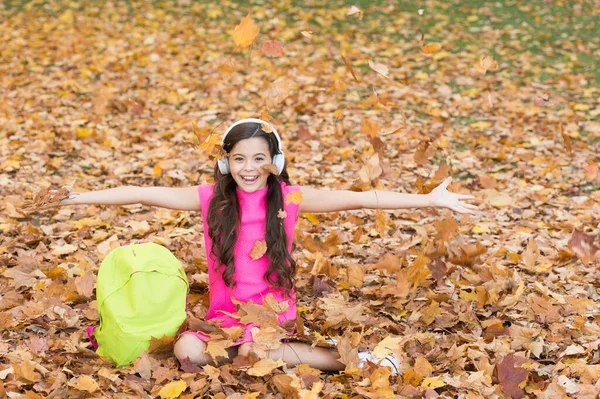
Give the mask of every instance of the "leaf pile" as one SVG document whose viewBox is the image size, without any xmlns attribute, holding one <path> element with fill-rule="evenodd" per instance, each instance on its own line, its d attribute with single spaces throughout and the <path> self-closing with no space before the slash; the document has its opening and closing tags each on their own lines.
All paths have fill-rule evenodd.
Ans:
<svg viewBox="0 0 600 399">
<path fill-rule="evenodd" d="M 272 3 L 167 1 L 147 2 L 73 2 L 45 0 L 4 2 L 0 12 L 0 397 L 23 398 L 193 398 L 313 398 L 598 397 L 600 374 L 600 316 L 598 286 L 600 259 L 600 94 L 596 64 L 600 53 L 599 10 L 592 2 L 427 2 L 427 7 L 376 1 L 364 6 L 337 1 Z M 155 241 L 169 248 L 185 264 L 191 286 L 189 326 L 217 336 L 208 353 L 218 359 L 239 331 L 221 331 L 202 321 L 208 309 L 208 280 L 200 214 L 132 205 L 121 207 L 83 206 L 48 208 L 69 192 L 50 193 L 76 179 L 78 192 L 126 185 L 182 187 L 211 181 L 215 158 L 220 157 L 220 138 L 227 125 L 246 116 L 270 120 L 282 137 L 293 183 L 327 189 L 386 190 L 427 193 L 448 176 L 455 178 L 449 190 L 476 195 L 481 211 L 470 217 L 433 209 L 302 214 L 296 236 L 298 312 L 297 339 L 323 347 L 327 337 L 336 337 L 345 373 L 327 373 L 302 365 L 295 367 L 251 355 L 225 365 L 176 364 L 170 339 L 162 337 L 131 366 L 117 369 L 93 353 L 84 328 L 99 323 L 94 288 L 99 263 L 111 249 L 126 241 Z M 373 362 L 358 370 L 358 351 L 371 350 L 378 359 L 394 353 L 401 363 L 398 377 Z M 276 348 L 285 332 L 266 322 L 253 331 L 261 351 Z M 267 310 L 240 303 L 239 317 L 272 319 Z M 302 197 L 294 194 L 285 201 L 299 203 Z M 254 258 L 267 250 L 258 244 Z"/>
</svg>

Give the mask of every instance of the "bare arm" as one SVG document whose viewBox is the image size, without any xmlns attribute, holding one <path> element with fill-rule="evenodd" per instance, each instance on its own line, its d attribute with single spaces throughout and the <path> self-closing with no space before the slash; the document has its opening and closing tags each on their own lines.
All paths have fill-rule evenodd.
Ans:
<svg viewBox="0 0 600 399">
<path fill-rule="evenodd" d="M 411 208 L 436 207 L 448 208 L 461 213 L 472 213 L 477 207 L 461 200 L 473 199 L 472 195 L 465 195 L 448 192 L 446 188 L 450 183 L 452 179 L 447 179 L 429 194 L 408 194 L 381 190 L 361 192 L 316 190 L 309 187 L 301 187 L 303 197 L 300 207 L 300 212 L 310 212 L 314 213 L 364 209 L 385 209 L 389 210 Z"/>
<path fill-rule="evenodd" d="M 103 190 L 78 193 L 72 192 L 68 198 L 62 201 L 59 205 L 83 204 L 106 205 L 127 205 L 140 203 L 144 205 L 154 206 L 177 210 L 192 211 L 200 211 L 200 203 L 198 191 L 198 187 L 194 186 L 182 188 L 155 187 L 121 186 L 115 188 Z"/>
</svg>

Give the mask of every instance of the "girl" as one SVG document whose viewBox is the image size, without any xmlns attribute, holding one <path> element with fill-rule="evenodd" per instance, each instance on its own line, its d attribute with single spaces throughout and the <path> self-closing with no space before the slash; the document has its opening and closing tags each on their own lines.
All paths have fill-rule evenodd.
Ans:
<svg viewBox="0 0 600 399">
<path fill-rule="evenodd" d="M 206 319 L 223 327 L 240 326 L 239 321 L 229 315 L 236 312 L 234 301 L 261 303 L 269 293 L 280 302 L 288 301 L 288 309 L 279 314 L 278 323 L 293 321 L 296 317 L 295 294 L 292 283 L 298 266 L 290 255 L 295 224 L 300 212 L 318 213 L 362 209 L 394 209 L 414 207 L 445 207 L 461 213 L 472 213 L 476 207 L 463 201 L 474 197 L 451 193 L 446 190 L 451 181 L 450 177 L 428 195 L 405 194 L 383 191 L 358 192 L 346 191 L 326 191 L 290 185 L 280 138 L 274 127 L 268 122 L 252 118 L 238 121 L 229 127 L 222 139 L 222 147 L 226 155 L 215 165 L 214 184 L 179 188 L 126 186 L 93 192 L 73 193 L 59 204 L 87 204 L 120 205 L 139 203 L 179 210 L 201 211 L 204 227 L 210 289 L 210 305 Z M 334 351 L 298 342 L 287 342 L 267 354 L 274 359 L 282 359 L 290 365 L 305 363 L 322 370 L 343 370 L 345 365 L 338 361 L 339 355 Z M 174 347 L 175 356 L 180 360 L 202 365 L 213 361 L 205 351 L 209 336 L 200 332 L 189 331 L 181 334 Z M 247 356 L 252 349 L 252 323 L 243 325 L 245 333 L 228 351 L 231 358 L 237 354 Z M 255 244 L 262 241 L 266 244 L 266 250 L 256 252 Z"/>
</svg>

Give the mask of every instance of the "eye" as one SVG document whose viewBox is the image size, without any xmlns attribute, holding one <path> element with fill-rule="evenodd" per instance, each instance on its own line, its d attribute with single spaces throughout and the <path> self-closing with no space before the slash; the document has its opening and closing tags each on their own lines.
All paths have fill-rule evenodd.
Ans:
<svg viewBox="0 0 600 399">
<path fill-rule="evenodd" d="M 262 157 L 258 157 L 257 156 L 256 161 L 261 162 L 265 159 Z"/>
<path fill-rule="evenodd" d="M 239 162 L 243 160 L 243 158 L 239 157 L 234 157 L 234 161 Z"/>
</svg>

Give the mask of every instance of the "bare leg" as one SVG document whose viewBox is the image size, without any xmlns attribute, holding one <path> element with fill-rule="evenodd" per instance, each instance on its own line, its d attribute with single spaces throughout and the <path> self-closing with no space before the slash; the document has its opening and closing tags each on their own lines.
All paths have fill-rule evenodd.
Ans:
<svg viewBox="0 0 600 399">
<path fill-rule="evenodd" d="M 183 334 L 176 342 L 174 346 L 174 353 L 178 360 L 182 361 L 188 358 L 193 363 L 200 366 L 208 364 L 215 364 L 211 356 L 205 352 L 206 343 L 205 343 L 197 337 L 191 334 Z M 237 354 L 237 348 L 233 347 L 234 348 L 226 348 L 230 358 L 228 359 L 222 357 L 217 359 L 221 362 L 230 362 Z"/>
<path fill-rule="evenodd" d="M 307 364 L 314 368 L 326 371 L 339 371 L 345 369 L 345 365 L 339 361 L 339 354 L 334 351 L 319 347 L 312 347 L 308 344 L 297 342 L 290 342 L 288 343 L 283 343 L 279 348 L 268 352 L 269 358 L 276 359 L 281 359 L 289 365 Z M 240 346 L 239 351 L 239 355 L 247 356 L 252 347 L 252 343 L 247 343 Z"/>
</svg>

